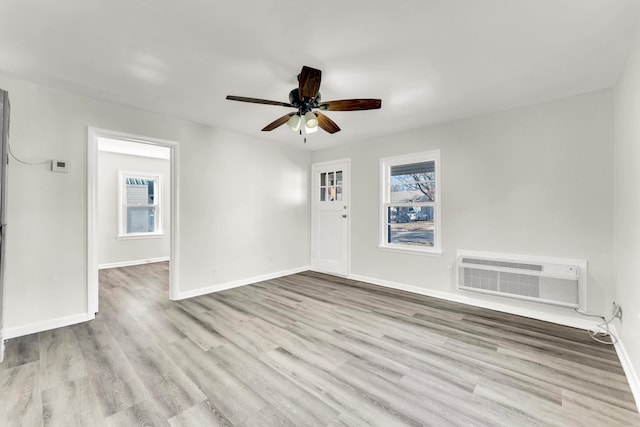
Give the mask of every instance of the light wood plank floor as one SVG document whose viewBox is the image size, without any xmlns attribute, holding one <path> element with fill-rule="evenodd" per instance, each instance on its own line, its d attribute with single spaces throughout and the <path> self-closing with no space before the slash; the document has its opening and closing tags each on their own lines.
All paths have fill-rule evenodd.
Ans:
<svg viewBox="0 0 640 427">
<path fill-rule="evenodd" d="M 94 321 L 10 340 L 7 345 L 5 362 L 0 365 L 0 426 L 332 426 L 627 426 L 640 425 L 640 418 L 619 362 L 612 348 L 593 342 L 584 331 L 381 288 L 331 276 L 308 272 L 179 302 L 168 301 L 168 264 L 157 264 L 100 271 L 100 312 Z"/>
</svg>

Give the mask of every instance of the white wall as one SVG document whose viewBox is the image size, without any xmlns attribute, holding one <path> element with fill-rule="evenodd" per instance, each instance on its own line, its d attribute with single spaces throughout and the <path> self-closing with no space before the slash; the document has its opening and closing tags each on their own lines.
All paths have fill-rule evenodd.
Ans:
<svg viewBox="0 0 640 427">
<path fill-rule="evenodd" d="M 616 326 L 629 356 L 629 362 L 633 365 L 636 375 L 640 375 L 640 222 L 640 41 L 640 31 L 624 70 L 615 89 L 615 256 L 615 301 L 622 305 L 623 317 L 621 322 L 616 322 Z M 636 399 L 640 400 L 640 381 L 636 386 Z M 610 298 L 606 304 L 612 303 Z"/>
<path fill-rule="evenodd" d="M 9 91 L 12 105 L 11 142 L 14 153 L 28 160 L 64 159 L 70 161 L 70 171 L 66 174 L 49 172 L 47 166 L 24 166 L 12 161 L 9 167 L 9 198 L 5 303 L 5 326 L 10 334 L 35 330 L 87 312 L 86 244 L 86 168 L 87 126 L 124 132 L 179 142 L 180 265 L 179 287 L 181 291 L 190 291 L 220 283 L 307 266 L 309 262 L 309 209 L 307 200 L 309 160 L 310 156 L 307 152 L 170 117 L 98 101 L 0 76 L 0 87 Z"/>
<path fill-rule="evenodd" d="M 129 262 L 140 262 L 162 258 L 169 258 L 170 250 L 170 160 L 99 151 L 98 157 L 98 264 L 102 266 L 112 264 L 125 264 Z M 119 170 L 157 174 L 161 175 L 161 206 L 160 217 L 163 236 L 148 238 L 134 238 L 118 239 L 119 182 Z"/>
<path fill-rule="evenodd" d="M 589 261 L 588 294 L 588 310 L 603 315 L 613 293 L 612 249 L 613 207 L 613 150 L 612 91 L 607 90 L 454 122 L 313 153 L 312 163 L 350 157 L 352 164 L 352 274 L 443 292 L 455 293 L 453 277 L 448 275 L 448 268 L 454 264 L 457 249 L 584 259 Z M 441 173 L 443 255 L 439 257 L 393 253 L 378 249 L 379 211 L 379 158 L 421 151 L 441 149 Z M 465 293 L 477 299 L 498 301 L 560 315 L 579 317 L 569 309 Z"/>
</svg>

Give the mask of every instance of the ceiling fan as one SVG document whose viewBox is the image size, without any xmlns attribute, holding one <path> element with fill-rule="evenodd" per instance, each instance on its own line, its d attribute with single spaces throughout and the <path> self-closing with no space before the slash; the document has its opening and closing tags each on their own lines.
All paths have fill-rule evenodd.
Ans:
<svg viewBox="0 0 640 427">
<path fill-rule="evenodd" d="M 297 111 L 287 114 L 277 119 L 263 128 L 262 131 L 271 131 L 286 123 L 294 131 L 302 133 L 301 124 L 304 117 L 305 133 L 311 133 L 317 131 L 318 127 L 331 134 L 340 131 L 340 127 L 332 120 L 319 111 L 351 111 L 377 109 L 381 108 L 381 99 L 353 99 L 329 101 L 322 101 L 319 91 L 322 71 L 303 65 L 301 72 L 298 76 L 299 86 L 289 92 L 289 103 L 237 96 L 228 95 L 225 99 L 236 101 L 296 108 Z"/>
</svg>

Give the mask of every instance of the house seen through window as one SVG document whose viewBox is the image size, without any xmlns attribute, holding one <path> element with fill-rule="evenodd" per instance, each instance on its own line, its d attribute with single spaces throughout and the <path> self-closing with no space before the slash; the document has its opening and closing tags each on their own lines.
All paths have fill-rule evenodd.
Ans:
<svg viewBox="0 0 640 427">
<path fill-rule="evenodd" d="M 121 201 L 120 224 L 120 237 L 128 237 L 161 234 L 160 221 L 160 175 L 150 174 L 143 174 L 120 171 L 120 197 Z"/>
<path fill-rule="evenodd" d="M 381 164 L 382 187 L 381 232 L 381 247 L 385 248 L 429 252 L 440 252 L 439 223 L 439 182 L 438 175 L 439 151 L 433 151 L 410 155 L 382 159 Z"/>
</svg>

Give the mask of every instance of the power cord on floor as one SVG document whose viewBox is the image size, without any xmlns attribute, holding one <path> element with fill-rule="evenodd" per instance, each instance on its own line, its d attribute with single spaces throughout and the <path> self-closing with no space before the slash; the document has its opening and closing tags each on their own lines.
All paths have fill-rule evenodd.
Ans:
<svg viewBox="0 0 640 427">
<path fill-rule="evenodd" d="M 588 333 L 591 338 L 597 342 L 608 345 L 615 345 L 618 341 L 617 337 L 611 332 L 609 328 L 609 324 L 619 315 L 620 307 L 616 305 L 616 310 L 608 320 L 603 316 L 589 314 L 582 311 L 577 308 L 574 310 L 579 314 L 590 317 L 595 317 L 599 318 L 603 320 L 603 322 L 599 324 L 594 328 L 588 330 Z M 597 337 L 605 337 L 610 336 L 610 341 L 606 341 Z M 600 332 L 603 328 L 606 332 Z"/>
</svg>

